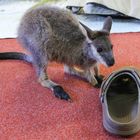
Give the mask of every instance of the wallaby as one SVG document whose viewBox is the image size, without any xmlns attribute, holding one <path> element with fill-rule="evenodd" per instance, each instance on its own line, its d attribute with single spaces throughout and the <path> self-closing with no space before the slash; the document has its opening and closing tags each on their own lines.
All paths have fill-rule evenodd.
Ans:
<svg viewBox="0 0 140 140">
<path fill-rule="evenodd" d="M 66 93 L 60 85 L 54 82 L 49 79 L 46 69 L 49 62 L 55 61 L 64 64 L 64 72 L 74 75 L 76 75 L 86 79 L 94 86 L 97 86 L 100 81 L 100 77 L 97 63 L 101 63 L 107 66 L 112 66 L 114 63 L 114 59 L 112 49 L 112 44 L 109 37 L 110 32 L 112 24 L 112 17 L 107 17 L 104 23 L 102 30 L 97 31 L 93 31 L 78 21 L 74 15 L 68 11 L 57 7 L 42 5 L 43 6 L 38 6 L 30 9 L 26 12 L 22 19 L 18 29 L 18 39 L 22 46 L 30 52 L 31 56 L 21 53 L 10 52 L 6 53 L 0 53 L 0 59 L 17 59 L 24 60 L 28 62 L 32 63 L 36 70 L 39 81 L 41 85 L 48 88 L 52 90 L 55 96 L 61 99 L 71 100 L 70 96 Z"/>
</svg>

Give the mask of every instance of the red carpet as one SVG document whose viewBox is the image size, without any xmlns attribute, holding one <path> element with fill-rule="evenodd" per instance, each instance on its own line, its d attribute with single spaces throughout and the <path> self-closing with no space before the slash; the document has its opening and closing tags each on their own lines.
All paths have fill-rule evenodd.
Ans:
<svg viewBox="0 0 140 140">
<path fill-rule="evenodd" d="M 99 89 L 95 89 L 88 83 L 77 78 L 73 76 L 65 75 L 63 72 L 63 66 L 55 63 L 50 64 L 48 72 L 51 78 L 55 81 L 61 84 L 70 95 L 73 99 L 73 103 L 71 103 L 57 99 L 53 95 L 49 90 L 42 87 L 37 81 L 34 69 L 30 65 L 25 63 L 21 61 L 11 61 L 0 61 L 0 140 L 116 140 L 114 139 L 121 140 L 125 138 L 117 136 L 112 135 L 105 131 L 102 125 L 102 113 L 101 106 L 99 98 Z M 129 33 L 127 34 L 114 34 L 111 36 L 114 47 L 114 52 L 116 60 L 116 64 L 110 68 L 106 68 L 101 65 L 101 73 L 106 75 L 116 69 L 120 68 L 124 66 L 132 66 L 136 67 L 140 69 L 140 33 Z M 5 51 L 23 51 L 20 46 L 15 39 L 6 39 L 4 40 L 0 40 L 0 52 Z M 129 138 L 130 139 L 136 140 L 140 139 L 140 132 L 135 135 Z"/>
</svg>

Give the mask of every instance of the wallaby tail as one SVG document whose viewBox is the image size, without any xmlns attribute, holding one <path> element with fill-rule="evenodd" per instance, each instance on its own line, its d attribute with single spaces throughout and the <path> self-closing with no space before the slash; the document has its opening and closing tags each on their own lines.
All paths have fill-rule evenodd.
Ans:
<svg viewBox="0 0 140 140">
<path fill-rule="evenodd" d="M 0 60 L 6 60 L 10 59 L 17 60 L 22 60 L 29 63 L 32 63 L 32 57 L 26 54 L 18 52 L 4 52 L 0 53 Z"/>
</svg>

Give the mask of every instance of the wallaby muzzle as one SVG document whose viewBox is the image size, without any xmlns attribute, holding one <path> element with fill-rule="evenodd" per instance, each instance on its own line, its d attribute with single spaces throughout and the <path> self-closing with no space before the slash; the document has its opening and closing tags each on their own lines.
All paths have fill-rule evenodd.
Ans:
<svg viewBox="0 0 140 140">
<path fill-rule="evenodd" d="M 108 67 L 109 67 L 113 66 L 115 62 L 114 58 L 111 59 L 106 62 Z"/>
</svg>

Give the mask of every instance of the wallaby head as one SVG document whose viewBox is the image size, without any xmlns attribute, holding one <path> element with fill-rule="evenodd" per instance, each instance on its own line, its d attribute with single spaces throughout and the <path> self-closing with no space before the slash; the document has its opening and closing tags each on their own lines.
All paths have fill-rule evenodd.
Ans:
<svg viewBox="0 0 140 140">
<path fill-rule="evenodd" d="M 85 29 L 87 33 L 86 34 L 87 37 L 86 42 L 87 42 L 85 46 L 86 46 L 85 49 L 87 54 L 90 59 L 95 59 L 96 61 L 101 63 L 108 67 L 113 65 L 115 61 L 114 62 L 114 58 L 112 48 L 113 46 L 111 42 L 109 37 L 112 24 L 112 19 L 111 17 L 107 17 L 104 23 L 102 30 L 97 31 L 93 31 L 86 26 L 81 23 L 81 24 Z"/>
</svg>

